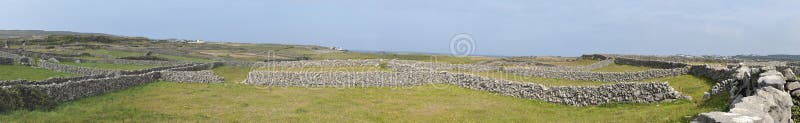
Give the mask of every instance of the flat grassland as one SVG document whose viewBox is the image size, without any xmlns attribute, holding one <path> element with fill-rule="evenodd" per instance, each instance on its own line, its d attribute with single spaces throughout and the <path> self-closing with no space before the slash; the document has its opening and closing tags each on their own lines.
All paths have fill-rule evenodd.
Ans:
<svg viewBox="0 0 800 123">
<path fill-rule="evenodd" d="M 66 62 L 62 62 L 60 63 L 70 65 L 77 66 L 93 68 L 105 69 L 114 70 L 138 70 L 150 68 L 159 67 L 160 66 L 141 65 L 121 64 L 98 63 L 91 63 L 83 62 L 85 63 Z"/>
<path fill-rule="evenodd" d="M 32 80 L 42 80 L 46 79 L 50 77 L 68 77 L 75 76 L 77 75 L 67 73 L 55 72 L 40 68 L 34 68 L 26 66 L 16 65 L 0 65 L 0 80 L 15 80 L 19 79 Z"/>
</svg>

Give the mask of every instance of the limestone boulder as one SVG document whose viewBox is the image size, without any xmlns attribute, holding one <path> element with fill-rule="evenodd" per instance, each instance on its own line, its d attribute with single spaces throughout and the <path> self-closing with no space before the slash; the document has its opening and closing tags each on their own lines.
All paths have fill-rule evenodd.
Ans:
<svg viewBox="0 0 800 123">
<path fill-rule="evenodd" d="M 786 79 L 786 81 L 797 81 L 797 77 L 794 75 L 796 75 L 793 71 L 792 69 L 785 69 L 783 72 L 783 74 Z"/>
<path fill-rule="evenodd" d="M 758 79 L 758 83 L 759 87 L 765 87 L 769 86 L 775 88 L 775 89 L 784 90 L 784 86 L 786 83 L 785 79 L 781 73 L 774 70 L 770 70 L 759 75 L 762 76 Z"/>
<path fill-rule="evenodd" d="M 50 58 L 46 61 L 50 62 L 55 63 L 60 63 L 60 61 L 54 58 Z"/>
<path fill-rule="evenodd" d="M 800 82 L 796 82 L 797 81 L 793 82 L 788 82 L 786 85 L 786 90 L 791 92 L 791 91 L 795 90 L 800 89 Z"/>
</svg>

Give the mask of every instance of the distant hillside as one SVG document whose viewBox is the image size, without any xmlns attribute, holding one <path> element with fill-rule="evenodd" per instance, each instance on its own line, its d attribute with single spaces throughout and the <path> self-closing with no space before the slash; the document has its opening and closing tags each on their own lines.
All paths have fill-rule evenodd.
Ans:
<svg viewBox="0 0 800 123">
<path fill-rule="evenodd" d="M 0 30 L 0 39 L 8 39 L 12 38 L 19 39 L 41 39 L 45 38 L 50 35 L 101 35 L 110 36 L 109 34 L 95 33 L 82 33 L 78 32 L 62 31 L 54 31 L 34 30 Z"/>
</svg>

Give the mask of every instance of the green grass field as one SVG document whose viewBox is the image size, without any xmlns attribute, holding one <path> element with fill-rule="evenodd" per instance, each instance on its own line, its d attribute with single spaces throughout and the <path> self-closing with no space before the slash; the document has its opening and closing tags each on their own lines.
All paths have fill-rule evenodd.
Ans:
<svg viewBox="0 0 800 123">
<path fill-rule="evenodd" d="M 29 67 L 25 66 L 17 65 L 0 65 L 0 80 L 15 80 L 19 79 L 34 80 L 42 80 L 46 79 L 50 77 L 70 77 L 75 76 L 77 75 L 66 73 L 64 73 L 46 70 L 47 69 Z"/>
<path fill-rule="evenodd" d="M 159 67 L 159 66 L 139 65 L 123 64 L 119 64 L 99 63 L 89 63 L 83 62 L 85 63 L 64 62 L 60 62 L 63 64 L 78 66 L 84 67 L 95 68 L 103 69 L 116 70 L 138 70 L 150 68 Z"/>
<path fill-rule="evenodd" d="M 576 107 L 510 97 L 448 85 L 432 85 L 409 87 L 320 88 L 286 87 L 270 87 L 254 86 L 230 83 L 208 84 L 158 82 L 104 95 L 86 98 L 60 105 L 52 111 L 20 111 L 0 115 L 0 122 L 178 122 L 251 122 L 260 121 L 283 122 L 328 122 L 332 121 L 343 122 L 523 122 L 527 121 L 546 122 L 686 122 L 692 116 L 702 112 L 717 110 L 722 108 L 711 103 L 696 103 L 689 101 L 682 101 L 646 104 L 613 104 L 597 106 Z M 724 98 L 716 98 L 712 101 L 726 100 Z"/>
<path fill-rule="evenodd" d="M 603 67 L 591 70 L 591 71 L 596 72 L 632 72 L 643 71 L 653 69 L 649 67 L 637 66 L 628 65 L 614 64 L 610 64 L 610 65 Z"/>
<path fill-rule="evenodd" d="M 578 107 L 549 103 L 543 101 L 522 99 L 442 84 L 407 87 L 314 88 L 296 87 L 270 87 L 239 84 L 253 68 L 222 66 L 212 69 L 215 73 L 225 78 L 225 83 L 210 84 L 188 83 L 158 82 L 98 96 L 91 97 L 61 104 L 53 111 L 16 111 L 0 115 L 0 122 L 253 122 L 260 121 L 283 122 L 470 122 L 618 122 L 626 123 L 651 122 L 687 122 L 698 113 L 725 109 L 727 95 L 714 96 L 710 101 L 701 101 L 702 93 L 706 91 L 713 85 L 713 81 L 703 78 L 690 75 L 652 79 L 647 81 L 667 82 L 679 92 L 694 97 L 692 101 L 686 100 L 646 104 L 609 104 L 597 106 Z M 500 73 L 485 72 L 474 74 L 517 81 L 534 82 L 547 85 L 583 85 L 587 86 L 608 84 L 604 82 L 578 81 L 517 76 Z M 337 70 L 366 69 L 357 67 L 342 67 Z M 280 70 L 292 71 L 298 68 L 280 68 Z M 384 70 L 375 66 L 376 70 Z"/>
<path fill-rule="evenodd" d="M 125 57 L 136 56 L 142 56 L 146 53 L 140 52 L 135 52 L 121 51 L 115 50 L 99 49 L 96 49 L 92 50 L 85 50 L 83 51 L 94 55 L 106 55 L 115 58 Z M 159 54 L 154 54 L 154 56 L 156 56 L 173 60 L 181 61 L 198 62 L 208 62 L 212 61 L 212 60 L 200 58 L 188 57 L 178 56 Z M 82 57 L 82 58 L 91 59 L 98 59 L 96 58 L 87 57 Z"/>
</svg>

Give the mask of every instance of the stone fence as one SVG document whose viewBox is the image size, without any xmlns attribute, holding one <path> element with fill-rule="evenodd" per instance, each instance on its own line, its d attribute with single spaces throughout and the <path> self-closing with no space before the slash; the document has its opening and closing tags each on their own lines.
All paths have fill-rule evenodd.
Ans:
<svg viewBox="0 0 800 123">
<path fill-rule="evenodd" d="M 262 62 L 243 62 L 229 61 L 222 63 L 225 65 L 232 66 L 255 67 L 343 67 L 366 66 L 377 66 L 381 63 L 382 59 L 370 59 L 366 60 L 315 60 L 293 61 L 284 61 Z"/>
<path fill-rule="evenodd" d="M 218 76 L 213 73 L 213 71 L 207 70 L 204 70 L 200 71 L 166 71 L 162 72 L 161 79 L 160 77 L 161 80 L 177 82 L 188 82 L 207 83 L 221 83 L 223 82 L 223 78 Z"/>
<path fill-rule="evenodd" d="M 0 58 L 0 65 L 12 65 L 14 64 L 14 60 L 13 58 L 1 57 Z"/>
<path fill-rule="evenodd" d="M 665 69 L 680 68 L 688 66 L 688 64 L 682 63 L 665 61 L 645 60 L 636 59 L 624 58 L 615 58 L 615 62 L 618 64 L 628 65 L 639 66 L 643 66 L 647 67 Z"/>
<path fill-rule="evenodd" d="M 7 52 L 13 54 L 20 55 L 18 56 L 34 57 L 42 59 L 49 59 L 51 58 L 56 59 L 60 61 L 74 61 L 75 59 L 68 55 L 57 54 L 45 53 L 33 52 L 20 49 L 12 49 L 0 48 L 0 51 Z"/>
<path fill-rule="evenodd" d="M 2 51 L 0 51 L 0 57 L 11 58 L 15 59 L 16 60 L 20 59 L 21 57 L 22 59 L 22 56 L 15 54 Z"/>
<path fill-rule="evenodd" d="M 711 79 L 718 82 L 724 81 L 733 78 L 736 71 L 733 69 L 726 67 L 719 67 L 704 65 L 693 65 L 689 68 L 691 68 L 688 73 L 696 76 L 699 76 Z"/>
<path fill-rule="evenodd" d="M 719 122 L 727 123 L 732 122 L 773 123 L 788 123 L 792 122 L 792 113 L 791 109 L 793 105 L 792 97 L 786 90 L 793 90 L 787 88 L 792 88 L 796 89 L 800 87 L 787 85 L 787 79 L 786 74 L 791 74 L 792 70 L 786 70 L 786 73 L 782 73 L 772 67 L 751 68 L 747 66 L 742 66 L 736 70 L 735 76 L 731 85 L 729 101 L 729 110 L 725 112 L 716 111 L 712 112 L 702 113 L 692 121 L 696 123 Z"/>
<path fill-rule="evenodd" d="M 631 55 L 611 54 L 595 54 L 591 55 L 586 55 L 588 56 L 599 55 L 604 57 L 605 58 L 620 58 L 637 59 L 641 60 L 660 61 L 681 62 L 712 62 L 731 63 L 735 63 L 742 62 L 741 60 L 729 59 L 714 58 L 698 57 L 676 56 L 664 56 L 642 55 Z"/>
<path fill-rule="evenodd" d="M 451 84 L 471 89 L 487 91 L 520 98 L 542 100 L 555 103 L 578 106 L 593 105 L 622 102 L 639 103 L 657 102 L 667 100 L 683 98 L 681 94 L 665 83 L 620 83 L 591 87 L 574 87 L 570 86 L 548 87 L 533 83 L 526 83 L 501 80 L 469 74 L 441 72 L 358 72 L 352 73 L 330 72 L 286 72 L 264 71 L 256 71 L 250 72 L 245 84 L 263 85 L 272 86 L 295 86 L 318 87 L 340 87 L 363 86 L 409 86 L 436 83 L 444 83 Z"/>
<path fill-rule="evenodd" d="M 50 70 L 61 72 L 76 74 L 83 75 L 88 75 L 109 74 L 115 74 L 120 72 L 117 70 L 111 70 L 99 69 L 83 67 L 69 65 L 56 63 L 46 62 L 48 61 L 41 60 L 38 65 L 40 67 Z"/>
<path fill-rule="evenodd" d="M 539 70 L 529 69 L 509 68 L 505 68 L 503 72 L 517 75 L 550 78 L 574 80 L 592 81 L 609 82 L 617 82 L 636 81 L 655 78 L 668 77 L 682 75 L 686 74 L 690 71 L 688 67 L 682 67 L 684 68 L 666 69 L 656 69 L 634 72 L 600 72 L 578 71 L 555 71 Z"/>
<path fill-rule="evenodd" d="M 38 81 L 22 80 L 0 81 L 0 89 L 8 89 L 15 86 L 23 86 L 32 87 L 36 90 L 45 93 L 47 99 L 58 102 L 68 101 L 84 97 L 91 96 L 128 88 L 162 79 L 162 74 L 168 74 L 166 80 L 184 80 L 191 82 L 219 82 L 222 78 L 213 78 L 210 71 L 192 72 L 186 72 L 182 70 L 202 70 L 212 68 L 220 63 L 204 63 L 200 64 L 188 64 L 129 71 L 119 71 L 114 73 L 90 75 L 86 76 L 63 78 L 52 78 L 45 80 Z M 193 79 L 208 79 L 211 81 L 189 81 Z M 4 100 L 0 100 L 0 103 L 9 103 Z M 53 63 L 42 62 L 50 66 Z M 14 95 L 0 95 L 1 96 L 16 96 Z M 5 99 L 9 98 L 1 97 Z"/>
<path fill-rule="evenodd" d="M 136 60 L 116 59 L 104 59 L 102 60 L 83 60 L 83 62 L 100 63 L 119 64 L 124 64 L 141 65 L 160 66 L 170 66 L 184 64 L 190 63 L 191 62 L 171 61 L 162 61 L 142 60 Z"/>
<path fill-rule="evenodd" d="M 95 79 L 90 79 L 75 81 L 68 81 L 64 83 L 56 84 L 38 85 L 34 85 L 34 87 L 37 87 L 47 94 L 57 102 L 61 102 L 68 101 L 85 97 L 97 95 L 124 89 L 135 86 L 140 85 L 158 80 L 160 76 L 160 72 L 151 72 L 143 74 L 135 75 L 124 75 L 105 78 Z"/>
</svg>

